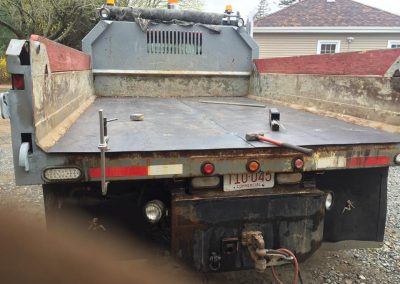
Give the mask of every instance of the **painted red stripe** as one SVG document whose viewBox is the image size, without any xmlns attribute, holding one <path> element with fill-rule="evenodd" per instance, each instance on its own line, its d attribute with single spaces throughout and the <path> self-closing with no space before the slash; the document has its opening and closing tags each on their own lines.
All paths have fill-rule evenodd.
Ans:
<svg viewBox="0 0 400 284">
<path fill-rule="evenodd" d="M 41 42 L 46 48 L 46 52 L 48 57 L 49 65 L 49 72 L 53 73 L 56 72 L 81 71 L 91 69 L 91 56 L 85 53 L 58 43 L 37 35 L 31 35 L 31 40 Z"/>
<path fill-rule="evenodd" d="M 352 167 L 372 166 L 385 165 L 389 165 L 390 161 L 390 158 L 386 156 L 375 156 L 373 157 L 356 157 L 348 158 L 347 161 L 347 167 L 351 168 Z"/>
<path fill-rule="evenodd" d="M 146 166 L 130 166 L 128 167 L 107 167 L 106 170 L 106 177 L 120 177 L 139 176 L 148 176 L 148 167 Z M 89 171 L 89 177 L 92 178 L 100 178 L 101 176 L 101 168 L 90 168 Z"/>
<path fill-rule="evenodd" d="M 400 55 L 400 49 L 387 49 L 385 50 L 377 50 L 357 52 L 349 52 L 333 54 L 311 55 L 289 57 L 258 59 L 254 61 L 257 69 L 260 73 L 291 74 L 309 74 L 332 75 L 374 75 L 383 76 L 397 60 Z"/>
</svg>

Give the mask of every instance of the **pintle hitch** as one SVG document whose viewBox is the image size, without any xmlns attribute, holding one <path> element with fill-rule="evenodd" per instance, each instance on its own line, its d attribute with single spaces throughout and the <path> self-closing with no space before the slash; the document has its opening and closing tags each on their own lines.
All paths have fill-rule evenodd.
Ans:
<svg viewBox="0 0 400 284">
<path fill-rule="evenodd" d="M 267 267 L 276 266 L 287 264 L 293 262 L 293 257 L 285 253 L 275 250 L 265 249 L 265 242 L 262 233 L 259 231 L 248 231 L 242 233 L 242 245 L 247 247 L 249 251 L 250 255 L 253 260 L 255 264 L 255 269 L 259 272 L 264 272 Z"/>
</svg>

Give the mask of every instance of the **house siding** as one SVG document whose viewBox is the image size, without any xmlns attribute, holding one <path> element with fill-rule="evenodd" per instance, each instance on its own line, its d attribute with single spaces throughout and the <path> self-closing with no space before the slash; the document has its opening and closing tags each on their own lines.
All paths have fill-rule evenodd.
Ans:
<svg viewBox="0 0 400 284">
<path fill-rule="evenodd" d="M 380 49 L 386 49 L 389 40 L 400 40 L 400 33 L 396 34 L 326 34 L 311 33 L 307 34 L 291 33 L 254 33 L 254 38 L 259 45 L 260 53 L 260 58 L 283 57 L 302 55 L 311 55 L 317 53 L 317 48 L 318 40 L 341 40 L 340 52 L 345 52 Z M 354 41 L 350 44 L 347 43 L 346 38 L 348 37 L 353 37 Z"/>
</svg>

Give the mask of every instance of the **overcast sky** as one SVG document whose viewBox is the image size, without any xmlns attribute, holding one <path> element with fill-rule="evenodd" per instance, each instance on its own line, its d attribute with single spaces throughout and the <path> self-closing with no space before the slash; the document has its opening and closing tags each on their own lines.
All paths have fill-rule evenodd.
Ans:
<svg viewBox="0 0 400 284">
<path fill-rule="evenodd" d="M 212 12 L 223 12 L 226 5 L 231 4 L 235 12 L 239 10 L 243 17 L 247 17 L 248 14 L 258 6 L 259 0 L 204 0 L 205 4 L 204 10 Z M 355 0 L 358 2 L 390 12 L 396 14 L 400 15 L 400 0 Z M 280 7 L 276 4 L 280 2 L 278 0 L 269 0 L 271 8 L 271 12 L 276 11 Z"/>
</svg>

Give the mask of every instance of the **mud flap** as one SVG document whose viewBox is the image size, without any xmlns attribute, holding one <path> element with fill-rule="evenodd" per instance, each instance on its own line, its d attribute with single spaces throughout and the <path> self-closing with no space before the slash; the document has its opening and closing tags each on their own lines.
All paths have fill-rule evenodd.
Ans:
<svg viewBox="0 0 400 284">
<path fill-rule="evenodd" d="M 317 180 L 317 186 L 323 190 L 333 192 L 334 196 L 334 201 L 332 209 L 326 212 L 324 235 L 324 242 L 330 242 L 334 243 L 338 242 L 351 240 L 354 246 L 346 244 L 346 248 L 357 248 L 363 244 L 358 245 L 353 241 L 374 242 L 382 242 L 384 237 L 387 203 L 387 187 L 388 167 L 383 168 L 378 168 L 347 170 L 341 170 L 325 172 L 323 175 L 318 175 Z M 338 246 L 335 248 L 342 248 Z"/>
</svg>

